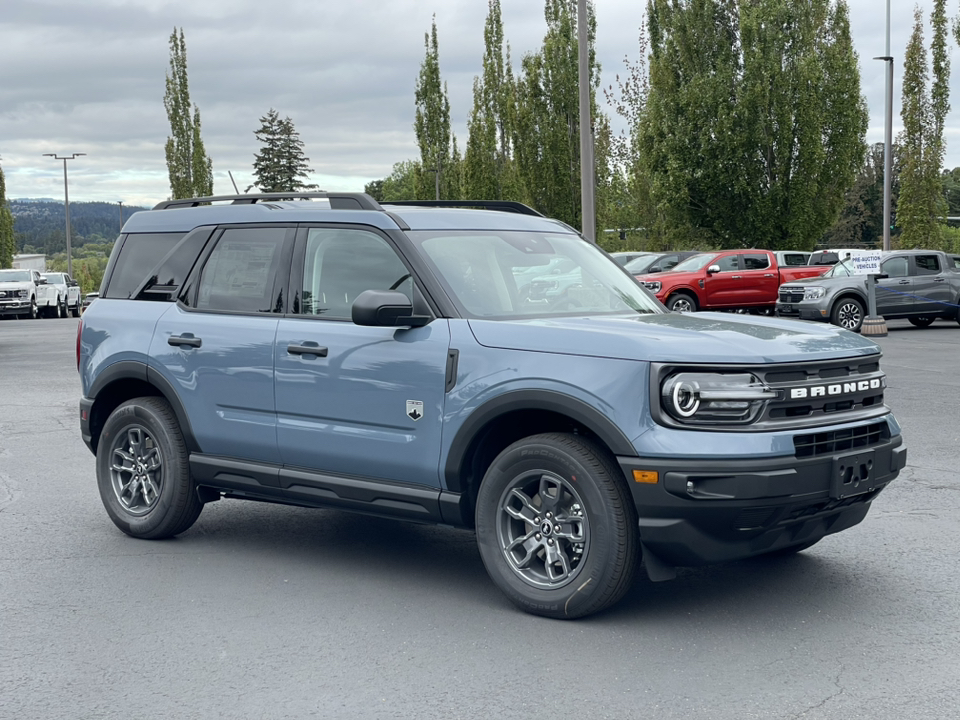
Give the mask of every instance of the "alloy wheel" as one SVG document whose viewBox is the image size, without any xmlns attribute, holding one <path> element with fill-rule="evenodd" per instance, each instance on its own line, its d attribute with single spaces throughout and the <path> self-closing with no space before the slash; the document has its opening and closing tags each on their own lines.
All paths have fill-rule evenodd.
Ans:
<svg viewBox="0 0 960 720">
<path fill-rule="evenodd" d="M 138 516 L 146 514 L 157 504 L 162 487 L 162 456 L 155 440 L 142 426 L 130 426 L 116 436 L 112 447 L 110 471 L 112 487 L 119 503 L 126 512 Z"/>
</svg>

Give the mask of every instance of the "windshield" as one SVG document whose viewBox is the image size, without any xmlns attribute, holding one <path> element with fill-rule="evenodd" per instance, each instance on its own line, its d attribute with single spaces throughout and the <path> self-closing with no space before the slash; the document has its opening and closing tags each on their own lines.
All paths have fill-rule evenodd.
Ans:
<svg viewBox="0 0 960 720">
<path fill-rule="evenodd" d="M 63 283 L 65 282 L 61 273 L 47 273 L 45 274 L 41 274 L 41 277 L 47 280 L 47 282 L 52 284 Z"/>
<path fill-rule="evenodd" d="M 826 278 L 839 277 L 846 277 L 851 276 L 854 274 L 849 264 L 849 260 L 845 260 L 834 265 L 820 276 Z"/>
<path fill-rule="evenodd" d="M 632 274 L 641 274 L 646 272 L 646 271 L 660 255 L 653 254 L 645 254 L 633 259 L 625 265 L 625 269 Z"/>
<path fill-rule="evenodd" d="M 703 254 L 693 256 L 677 264 L 668 272 L 693 272 L 698 271 L 712 262 L 716 258 L 716 254 Z"/>
<path fill-rule="evenodd" d="M 0 270 L 0 282 L 17 282 L 30 281 L 31 277 L 30 272 L 26 270 Z"/>
<path fill-rule="evenodd" d="M 660 312 L 657 302 L 612 260 L 595 246 L 574 235 L 500 231 L 419 231 L 407 233 L 416 242 L 462 313 L 468 317 L 503 319 L 522 317 L 542 317 L 559 315 L 644 314 Z"/>
</svg>

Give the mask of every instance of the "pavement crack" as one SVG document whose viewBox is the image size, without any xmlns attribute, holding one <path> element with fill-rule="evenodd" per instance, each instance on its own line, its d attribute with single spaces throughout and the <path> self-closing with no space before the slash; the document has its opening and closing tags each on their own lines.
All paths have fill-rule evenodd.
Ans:
<svg viewBox="0 0 960 720">
<path fill-rule="evenodd" d="M 845 690 L 841 683 L 841 677 L 845 670 L 845 665 L 841 662 L 838 670 L 833 680 L 833 684 L 837 687 L 836 692 L 829 695 L 816 704 L 808 707 L 800 712 L 791 716 L 790 720 L 798 720 L 811 712 L 819 709 L 823 707 L 829 702 L 840 695 L 844 694 Z"/>
</svg>

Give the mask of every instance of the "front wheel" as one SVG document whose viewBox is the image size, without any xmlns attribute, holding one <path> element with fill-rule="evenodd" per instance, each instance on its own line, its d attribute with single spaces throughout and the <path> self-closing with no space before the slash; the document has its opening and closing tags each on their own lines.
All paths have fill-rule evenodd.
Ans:
<svg viewBox="0 0 960 720">
<path fill-rule="evenodd" d="M 75 305 L 71 309 L 70 307 L 69 314 L 73 317 L 78 319 L 81 315 L 81 301 L 82 300 L 78 299 Z M 63 316 L 66 317 L 66 314 Z"/>
<path fill-rule="evenodd" d="M 169 404 L 163 399 L 155 397 L 140 397 L 123 403 L 108 417 L 99 440 L 96 463 L 98 484 L 102 501 L 111 520 L 125 533 L 137 538 L 156 539 L 171 537 L 187 530 L 199 516 L 202 506 L 189 473 L 187 448 L 175 416 Z"/>
<path fill-rule="evenodd" d="M 835 325 L 854 332 L 859 332 L 864 319 L 864 309 L 861 302 L 853 298 L 844 298 L 839 301 L 835 305 L 831 315 L 831 322 Z"/>
<path fill-rule="evenodd" d="M 37 320 L 39 313 L 36 298 L 32 296 L 30 304 L 29 309 L 26 313 L 21 314 L 19 317 L 26 319 Z"/>
<path fill-rule="evenodd" d="M 666 306 L 670 311 L 679 312 L 695 312 L 697 309 L 697 302 L 693 297 L 685 293 L 678 293 L 667 298 Z"/>
<path fill-rule="evenodd" d="M 485 566 L 492 580 L 516 606 L 530 613 L 555 618 L 572 619 L 600 611 L 618 601 L 629 588 L 639 559 L 639 541 L 636 512 L 620 471 L 606 451 L 583 437 L 567 434 L 553 433 L 527 437 L 506 448 L 492 463 L 485 475 L 477 497 L 476 522 L 478 547 Z"/>
</svg>

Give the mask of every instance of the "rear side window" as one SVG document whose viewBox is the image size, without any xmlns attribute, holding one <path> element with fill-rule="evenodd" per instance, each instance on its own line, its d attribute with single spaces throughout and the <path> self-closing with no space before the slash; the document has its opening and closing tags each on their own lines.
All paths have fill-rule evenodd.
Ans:
<svg viewBox="0 0 960 720">
<path fill-rule="evenodd" d="M 914 257 L 918 276 L 919 275 L 939 274 L 940 270 L 940 265 L 938 257 L 935 255 L 919 255 Z"/>
<path fill-rule="evenodd" d="M 762 270 L 770 267 L 769 257 L 765 254 L 756 253 L 758 254 L 745 254 L 742 256 L 743 260 L 743 270 Z"/>
<path fill-rule="evenodd" d="M 803 266 L 807 264 L 807 255 L 800 253 L 786 253 L 783 255 L 784 265 L 787 266 Z"/>
<path fill-rule="evenodd" d="M 102 296 L 107 298 L 128 299 L 142 284 L 149 274 L 185 234 L 183 233 L 145 233 L 127 235 L 119 250 L 107 285 Z"/>
<path fill-rule="evenodd" d="M 241 228 L 227 229 L 220 238 L 205 264 L 200 277 L 196 305 L 197 310 L 206 310 L 251 313 L 264 313 L 274 311 L 273 293 L 287 229 L 282 227 L 270 228 Z"/>
</svg>

